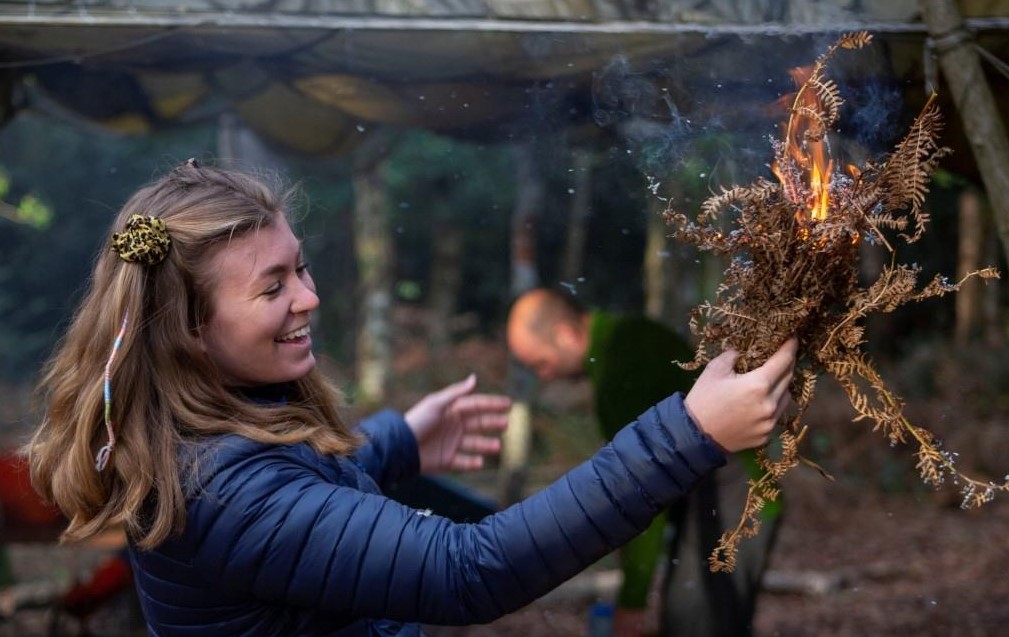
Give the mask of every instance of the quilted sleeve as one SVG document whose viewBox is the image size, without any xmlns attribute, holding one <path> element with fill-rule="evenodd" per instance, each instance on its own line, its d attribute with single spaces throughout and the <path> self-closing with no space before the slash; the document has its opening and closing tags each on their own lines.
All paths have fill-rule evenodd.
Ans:
<svg viewBox="0 0 1009 637">
<path fill-rule="evenodd" d="M 425 515 L 383 497 L 326 481 L 307 461 L 293 461 L 288 447 L 271 449 L 219 470 L 196 506 L 213 508 L 195 513 L 201 545 L 195 559 L 205 567 L 205 576 L 231 590 L 246 592 L 264 601 L 319 608 L 358 617 L 378 617 L 435 624 L 485 623 L 531 602 L 638 534 L 663 507 L 683 494 L 701 476 L 724 462 L 724 454 L 689 421 L 679 396 L 674 396 L 645 412 L 590 459 L 541 492 L 476 524 L 458 524 L 437 516 Z"/>
<path fill-rule="evenodd" d="M 419 476 L 420 467 L 419 454 L 416 439 L 399 412 L 385 409 L 361 421 L 359 427 L 369 441 L 354 453 L 359 464 L 372 478 L 383 489 L 402 480 Z"/>
</svg>

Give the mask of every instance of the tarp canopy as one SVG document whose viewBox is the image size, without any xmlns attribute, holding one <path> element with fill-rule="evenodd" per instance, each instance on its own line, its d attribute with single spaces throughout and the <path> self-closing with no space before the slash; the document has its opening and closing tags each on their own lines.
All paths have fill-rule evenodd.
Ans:
<svg viewBox="0 0 1009 637">
<path fill-rule="evenodd" d="M 868 29 L 880 43 L 874 55 L 859 55 L 841 75 L 856 83 L 895 82 L 905 86 L 909 105 L 925 100 L 928 69 L 927 38 L 916 0 L 858 3 L 835 0 L 688 0 L 648 3 L 607 0 L 192 0 L 184 3 L 161 0 L 0 1 L 0 118 L 22 109 L 33 108 L 87 120 L 119 131 L 140 132 L 197 121 L 231 110 L 261 136 L 302 153 L 339 153 L 353 148 L 375 125 L 422 127 L 450 134 L 499 139 L 564 125 L 596 129 L 600 119 L 631 114 L 659 120 L 712 117 L 751 123 L 771 97 L 788 91 L 786 68 L 810 62 L 840 31 Z M 977 43 L 996 58 L 1008 58 L 1009 0 L 961 3 Z"/>
</svg>

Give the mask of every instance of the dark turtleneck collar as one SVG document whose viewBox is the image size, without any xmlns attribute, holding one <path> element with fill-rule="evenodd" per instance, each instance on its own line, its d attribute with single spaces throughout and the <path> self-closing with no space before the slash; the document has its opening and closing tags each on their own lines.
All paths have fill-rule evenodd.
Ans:
<svg viewBox="0 0 1009 637">
<path fill-rule="evenodd" d="M 286 404 L 291 391 L 291 383 L 287 382 L 247 387 L 233 387 L 232 391 L 250 401 L 261 405 L 280 404 Z"/>
</svg>

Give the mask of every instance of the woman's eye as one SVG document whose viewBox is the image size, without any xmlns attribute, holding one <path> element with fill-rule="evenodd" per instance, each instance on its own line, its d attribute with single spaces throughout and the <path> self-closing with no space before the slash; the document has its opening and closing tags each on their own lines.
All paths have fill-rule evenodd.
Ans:
<svg viewBox="0 0 1009 637">
<path fill-rule="evenodd" d="M 296 267 L 296 273 L 300 276 L 307 272 L 309 268 L 309 263 L 302 263 Z"/>
<path fill-rule="evenodd" d="M 282 286 L 279 281 L 264 291 L 264 295 L 273 295 L 277 294 L 281 290 Z"/>
</svg>

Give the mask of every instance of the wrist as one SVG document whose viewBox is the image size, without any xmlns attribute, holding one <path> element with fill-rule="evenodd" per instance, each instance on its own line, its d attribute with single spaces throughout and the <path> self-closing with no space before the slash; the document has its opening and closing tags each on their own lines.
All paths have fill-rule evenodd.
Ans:
<svg viewBox="0 0 1009 637">
<path fill-rule="evenodd" d="M 701 437 L 719 450 L 724 455 L 728 456 L 732 453 L 709 433 L 704 427 L 701 422 L 694 414 L 686 397 L 683 401 L 683 407 L 688 425 L 693 427 Z"/>
</svg>

